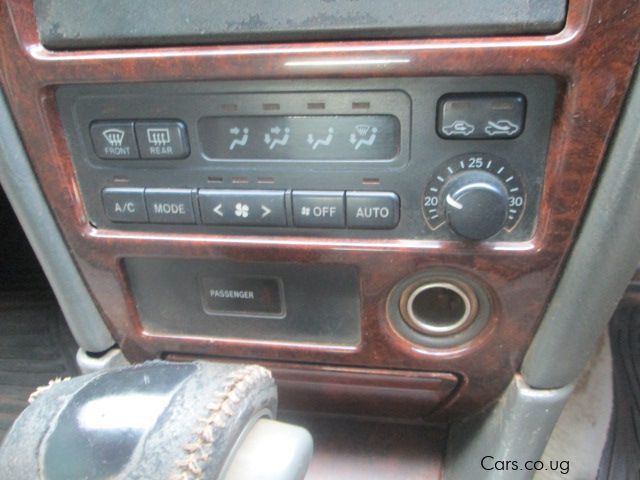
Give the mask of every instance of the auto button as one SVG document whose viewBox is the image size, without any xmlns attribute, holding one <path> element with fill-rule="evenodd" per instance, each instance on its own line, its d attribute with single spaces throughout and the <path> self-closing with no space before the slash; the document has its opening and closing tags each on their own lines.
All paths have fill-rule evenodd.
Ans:
<svg viewBox="0 0 640 480">
<path fill-rule="evenodd" d="M 400 207 L 398 196 L 392 192 L 369 192 L 351 191 L 346 193 L 347 217 L 347 227 L 351 228 L 374 229 L 392 229 L 398 224 Z"/>
</svg>

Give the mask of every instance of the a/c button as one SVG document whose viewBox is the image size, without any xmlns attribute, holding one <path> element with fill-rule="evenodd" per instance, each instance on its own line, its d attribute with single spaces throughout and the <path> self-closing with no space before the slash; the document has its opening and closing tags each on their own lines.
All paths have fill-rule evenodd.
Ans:
<svg viewBox="0 0 640 480">
<path fill-rule="evenodd" d="M 322 191 L 292 191 L 293 216 L 294 224 L 298 227 L 329 228 L 344 228 L 345 224 L 344 192 Z"/>
<path fill-rule="evenodd" d="M 144 188 L 107 188 L 102 191 L 103 204 L 107 217 L 114 222 L 145 223 L 148 221 L 144 198 Z"/>
</svg>

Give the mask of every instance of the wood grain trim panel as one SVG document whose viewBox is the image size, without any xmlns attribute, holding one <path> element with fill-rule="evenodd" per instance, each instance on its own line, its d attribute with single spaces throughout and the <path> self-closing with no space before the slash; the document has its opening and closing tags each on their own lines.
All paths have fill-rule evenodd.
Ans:
<svg viewBox="0 0 640 480">
<path fill-rule="evenodd" d="M 0 4 L 0 81 L 7 96 L 36 173 L 70 249 L 114 337 L 132 360 L 140 360 L 169 352 L 358 367 L 457 373 L 464 381 L 445 411 L 450 415 L 470 414 L 495 399 L 517 370 L 556 283 L 563 262 L 571 246 L 618 117 L 637 60 L 640 31 L 640 3 L 627 0 L 571 0 L 565 29 L 557 35 L 545 36 L 307 43 L 291 44 L 183 47 L 61 52 L 49 52 L 40 45 L 31 1 L 2 0 Z M 457 242 L 321 239 L 293 237 L 252 237 L 96 230 L 88 222 L 54 98 L 55 85 L 70 83 L 139 82 L 150 81 L 378 77 L 382 76 L 550 74 L 562 85 L 552 133 L 538 226 L 531 242 L 471 244 Z M 348 349 L 291 344 L 160 336 L 143 331 L 120 261 L 127 256 L 204 258 L 254 262 L 344 263 L 356 266 L 362 275 L 362 342 L 356 348 Z M 458 347 L 438 351 L 412 344 L 395 332 L 386 317 L 386 295 L 397 282 L 417 271 L 447 267 L 471 275 L 489 290 L 494 308 L 487 327 L 475 340 Z"/>
<path fill-rule="evenodd" d="M 270 370 L 277 383 L 279 408 L 283 410 L 355 417 L 394 419 L 405 423 L 410 422 L 419 423 L 451 399 L 460 383 L 455 375 L 444 373 L 337 367 L 305 364 L 301 365 L 260 361 L 259 364 Z M 176 361 L 190 361 L 195 357 L 171 354 L 166 359 Z M 235 362 L 227 358 L 219 360 L 226 362 Z"/>
</svg>

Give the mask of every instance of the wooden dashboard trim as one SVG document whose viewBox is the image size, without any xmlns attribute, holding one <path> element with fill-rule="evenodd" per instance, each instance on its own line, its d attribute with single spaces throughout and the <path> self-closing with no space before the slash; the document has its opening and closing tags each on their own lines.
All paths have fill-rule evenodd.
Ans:
<svg viewBox="0 0 640 480">
<path fill-rule="evenodd" d="M 131 360 L 141 360 L 167 353 L 350 367 L 448 372 L 460 375 L 463 381 L 443 413 L 449 415 L 470 414 L 495 399 L 518 369 L 558 279 L 562 264 L 572 245 L 619 114 L 638 58 L 640 31 L 640 3 L 623 0 L 571 0 L 565 28 L 557 35 L 543 36 L 305 43 L 289 44 L 204 46 L 60 52 L 47 51 L 40 44 L 31 0 L 1 0 L 0 5 L 0 82 L 8 99 L 38 179 L 71 252 L 113 336 Z M 256 79 L 345 78 L 456 75 L 508 75 L 512 74 L 543 74 L 555 76 L 560 87 L 548 157 L 539 220 L 534 237 L 528 242 L 469 244 L 458 242 L 322 239 L 295 237 L 255 237 L 98 230 L 89 225 L 54 97 L 55 85 L 78 83 Z M 131 256 L 202 258 L 253 262 L 344 263 L 356 266 L 361 273 L 362 343 L 352 349 L 284 343 L 269 343 L 232 339 L 187 338 L 156 335 L 143 331 L 120 259 Z M 414 345 L 395 332 L 386 317 L 386 298 L 393 285 L 414 272 L 447 267 L 472 276 L 489 290 L 494 309 L 486 328 L 474 340 L 458 347 L 440 350 Z"/>
</svg>

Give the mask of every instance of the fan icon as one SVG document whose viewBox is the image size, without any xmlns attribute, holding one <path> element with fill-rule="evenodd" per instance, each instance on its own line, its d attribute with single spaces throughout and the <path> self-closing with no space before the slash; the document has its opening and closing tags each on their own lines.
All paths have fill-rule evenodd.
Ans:
<svg viewBox="0 0 640 480">
<path fill-rule="evenodd" d="M 249 214 L 249 207 L 247 204 L 237 203 L 235 206 L 235 210 L 234 214 L 238 217 L 247 218 Z"/>
</svg>

